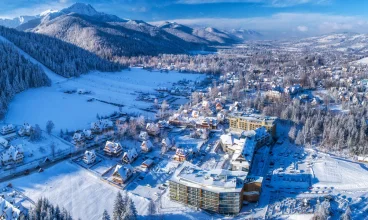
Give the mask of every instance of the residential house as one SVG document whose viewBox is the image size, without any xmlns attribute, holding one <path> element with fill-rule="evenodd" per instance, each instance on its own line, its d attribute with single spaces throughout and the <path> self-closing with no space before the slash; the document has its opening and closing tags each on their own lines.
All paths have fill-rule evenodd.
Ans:
<svg viewBox="0 0 368 220">
<path fill-rule="evenodd" d="M 148 134 L 155 136 L 159 134 L 160 133 L 160 129 L 158 125 L 158 124 L 151 123 L 147 123 L 146 128 Z"/>
<path fill-rule="evenodd" d="M 30 136 L 30 135 L 32 131 L 32 126 L 27 123 L 24 123 L 20 128 L 18 131 L 18 134 L 21 136 Z"/>
<path fill-rule="evenodd" d="M 94 137 L 91 130 L 84 129 L 83 131 L 84 137 L 88 140 L 92 140 Z"/>
<path fill-rule="evenodd" d="M 9 125 L 2 126 L 0 130 L 0 133 L 3 135 L 9 134 L 15 132 L 15 126 L 11 125 L 13 124 L 7 124 Z"/>
<path fill-rule="evenodd" d="M 85 136 L 83 132 L 79 131 L 78 131 L 76 132 L 75 132 L 73 136 L 73 140 L 75 143 L 79 143 L 84 141 L 85 140 Z"/>
<path fill-rule="evenodd" d="M 216 107 L 216 111 L 221 111 L 223 108 L 222 104 L 219 102 L 217 102 L 215 106 Z"/>
<path fill-rule="evenodd" d="M 198 118 L 199 116 L 199 111 L 195 110 L 193 110 L 191 114 L 192 117 L 194 118 Z"/>
<path fill-rule="evenodd" d="M 175 160 L 181 162 L 188 160 L 188 159 L 190 155 L 190 153 L 188 149 L 181 148 L 177 148 L 176 151 L 176 153 L 173 158 Z"/>
<path fill-rule="evenodd" d="M 100 133 L 106 130 L 113 128 L 113 122 L 109 120 L 105 119 L 100 119 L 99 121 L 91 123 L 91 130 L 95 133 Z"/>
<path fill-rule="evenodd" d="M 143 141 L 148 140 L 149 137 L 147 132 L 145 131 L 141 131 L 139 135 L 139 139 Z"/>
<path fill-rule="evenodd" d="M 0 197 L 0 219 L 5 220 L 17 220 L 21 218 L 23 216 L 24 218 L 23 214 L 18 207 L 15 206 L 6 200 L 4 198 Z"/>
<path fill-rule="evenodd" d="M 24 158 L 24 155 L 23 150 L 21 145 L 17 145 L 19 146 L 10 146 L 9 149 L 8 149 L 2 153 L 1 158 L 2 164 L 5 165 L 13 164 L 17 164 L 22 162 Z"/>
<path fill-rule="evenodd" d="M 154 163 L 155 162 L 151 159 L 149 159 L 145 160 L 141 165 L 141 168 L 144 170 L 148 170 Z"/>
<path fill-rule="evenodd" d="M 113 182 L 117 183 L 118 184 L 122 184 L 126 183 L 126 182 L 133 174 L 133 168 L 131 165 L 127 164 L 122 165 L 118 164 L 119 165 L 116 165 L 115 169 L 112 175 Z"/>
<path fill-rule="evenodd" d="M 133 162 L 138 156 L 137 150 L 134 147 L 132 148 L 123 154 L 122 161 L 123 162 L 129 164 Z"/>
<path fill-rule="evenodd" d="M 120 143 L 113 142 L 109 141 L 107 141 L 105 145 L 104 151 L 105 155 L 117 157 L 122 153 L 122 147 Z"/>
<path fill-rule="evenodd" d="M 172 148 L 172 144 L 169 138 L 165 137 L 167 138 L 162 139 L 162 145 L 166 147 L 166 149 L 171 149 Z"/>
<path fill-rule="evenodd" d="M 153 149 L 153 145 L 150 140 L 145 140 L 147 141 L 143 141 L 141 145 L 141 150 L 144 152 L 148 152 L 152 150 Z"/>
<path fill-rule="evenodd" d="M 89 150 L 85 151 L 83 158 L 83 161 L 87 164 L 93 164 L 96 160 L 96 155 L 94 150 L 88 151 Z"/>
<path fill-rule="evenodd" d="M 4 146 L 2 147 L 7 148 L 8 146 L 8 142 L 5 138 L 1 137 L 0 138 L 0 146 Z"/>
</svg>

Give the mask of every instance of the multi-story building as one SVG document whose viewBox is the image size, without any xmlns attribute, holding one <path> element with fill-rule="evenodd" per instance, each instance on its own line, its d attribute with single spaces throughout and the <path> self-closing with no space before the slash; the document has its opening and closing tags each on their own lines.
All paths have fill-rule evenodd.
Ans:
<svg viewBox="0 0 368 220">
<path fill-rule="evenodd" d="M 275 137 L 276 133 L 276 123 L 277 117 L 261 116 L 263 115 L 253 114 L 233 114 L 229 116 L 229 124 L 230 128 L 234 129 L 249 130 L 254 130 L 261 127 L 265 127 L 272 136 Z"/>
<path fill-rule="evenodd" d="M 211 170 L 203 170 L 196 166 L 185 161 L 176 171 L 170 181 L 169 188 L 170 186 L 170 199 L 177 202 L 202 209 L 210 212 L 214 212 L 222 214 L 235 214 L 239 213 L 243 205 L 246 201 L 244 199 L 245 186 L 248 173 L 243 171 L 232 171 L 219 169 Z"/>
<path fill-rule="evenodd" d="M 231 169 L 235 171 L 238 170 L 249 172 L 253 159 L 255 151 L 259 148 L 271 142 L 271 135 L 267 131 L 265 127 L 261 127 L 251 131 L 243 131 L 238 139 L 235 134 L 231 133 L 225 134 L 220 137 L 221 141 L 220 143 L 222 147 L 223 151 L 230 155 L 231 155 L 230 163 L 231 165 Z"/>
</svg>

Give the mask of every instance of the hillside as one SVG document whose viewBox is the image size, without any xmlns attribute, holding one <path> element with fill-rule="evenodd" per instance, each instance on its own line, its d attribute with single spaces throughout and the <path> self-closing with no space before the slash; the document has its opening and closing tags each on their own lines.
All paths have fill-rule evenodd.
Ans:
<svg viewBox="0 0 368 220">
<path fill-rule="evenodd" d="M 92 70 L 107 71 L 116 71 L 123 68 L 121 65 L 107 61 L 87 51 L 58 39 L 39 34 L 22 32 L 0 26 L 0 35 L 12 42 L 21 49 L 56 73 L 64 77 L 72 77 L 87 73 Z"/>
<path fill-rule="evenodd" d="M 18 93 L 30 88 L 45 86 L 50 85 L 50 81 L 43 70 L 38 66 L 32 63 L 20 54 L 15 48 L 8 44 L 3 42 L 0 38 L 0 60 L 3 62 L 0 62 L 0 118 L 2 118 L 6 112 L 9 103 L 16 93 Z"/>
<path fill-rule="evenodd" d="M 213 28 L 193 28 L 169 22 L 159 26 L 152 25 L 140 20 L 128 20 L 122 19 L 116 16 L 96 11 L 90 4 L 77 3 L 60 11 L 40 15 L 36 18 L 23 23 L 17 26 L 17 30 L 44 34 L 73 44 L 96 54 L 104 58 L 115 60 L 122 56 L 151 55 L 156 55 L 164 53 L 172 53 L 174 54 L 185 53 L 192 50 L 204 50 L 211 46 L 220 45 L 226 45 L 239 42 L 239 38 L 232 35 Z"/>
</svg>

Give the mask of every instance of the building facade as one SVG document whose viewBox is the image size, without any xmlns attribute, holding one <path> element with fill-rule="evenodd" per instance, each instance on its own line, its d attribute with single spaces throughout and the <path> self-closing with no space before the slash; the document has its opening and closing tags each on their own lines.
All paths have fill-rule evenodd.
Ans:
<svg viewBox="0 0 368 220">
<path fill-rule="evenodd" d="M 243 195 L 245 190 L 245 185 L 248 172 L 239 171 L 219 170 L 210 170 L 212 171 L 203 170 L 185 161 L 179 169 L 175 172 L 169 183 L 170 193 L 170 200 L 178 202 L 190 206 L 200 208 L 207 211 L 228 215 L 233 215 L 239 213 L 244 203 L 246 202 Z"/>
<path fill-rule="evenodd" d="M 254 130 L 261 127 L 265 127 L 272 136 L 273 137 L 277 136 L 276 135 L 276 122 L 277 118 L 275 117 L 271 117 L 253 114 L 246 114 L 242 115 L 233 115 L 229 116 L 229 124 L 230 128 L 235 129 L 239 129 L 248 131 L 249 130 Z"/>
</svg>

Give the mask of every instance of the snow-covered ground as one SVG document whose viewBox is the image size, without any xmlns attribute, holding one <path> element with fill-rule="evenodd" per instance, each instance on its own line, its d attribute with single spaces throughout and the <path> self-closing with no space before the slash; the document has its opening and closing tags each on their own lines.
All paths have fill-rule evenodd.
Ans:
<svg viewBox="0 0 368 220">
<path fill-rule="evenodd" d="M 355 61 L 355 63 L 362 64 L 368 64 L 368 57 Z"/>
<path fill-rule="evenodd" d="M 69 79 L 57 83 L 53 83 L 51 87 L 45 87 L 28 90 L 16 95 L 9 106 L 5 121 L 9 123 L 20 124 L 27 122 L 31 124 L 39 124 L 42 128 L 48 120 L 52 120 L 56 126 L 55 133 L 62 129 L 76 130 L 78 129 L 89 128 L 90 123 L 96 120 L 96 115 L 105 116 L 119 110 L 117 106 L 95 100 L 91 102 L 86 101 L 92 98 L 94 98 L 107 102 L 124 105 L 122 111 L 130 113 L 141 113 L 146 116 L 153 117 L 153 113 L 149 113 L 141 110 L 152 105 L 152 103 L 140 101 L 136 101 L 139 92 L 153 93 L 155 88 L 162 87 L 170 87 L 173 83 L 183 79 L 193 80 L 194 81 L 204 79 L 206 75 L 196 74 L 186 74 L 173 71 L 168 73 L 154 72 L 150 72 L 137 67 L 130 70 L 124 70 L 120 72 L 110 73 L 93 72 L 78 78 Z M 91 91 L 91 94 L 85 95 L 80 95 L 76 93 L 68 94 L 63 92 L 70 89 L 83 89 L 87 91 Z"/>
<path fill-rule="evenodd" d="M 327 187 L 333 187 L 339 190 L 351 190 L 368 189 L 368 168 L 366 164 L 354 162 L 335 157 L 330 156 L 328 155 L 320 154 L 320 157 L 314 162 L 312 167 L 314 176 L 313 181 L 313 186 L 322 188 Z"/>
<path fill-rule="evenodd" d="M 114 200 L 119 189 L 102 181 L 91 173 L 75 164 L 71 164 L 69 161 L 65 161 L 50 168 L 41 173 L 35 173 L 31 175 L 13 180 L 11 182 L 14 188 L 22 192 L 34 201 L 41 197 L 46 197 L 53 203 L 64 207 L 71 212 L 74 219 L 100 219 L 105 208 L 110 213 L 112 213 Z M 129 194 L 133 200 L 136 206 L 139 215 L 146 215 L 147 213 L 148 200 L 142 197 Z M 4 187 L 9 183 L 2 183 L 1 187 Z"/>
</svg>

